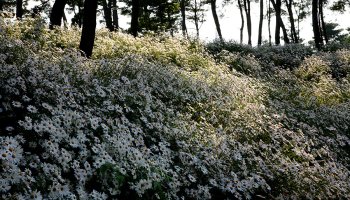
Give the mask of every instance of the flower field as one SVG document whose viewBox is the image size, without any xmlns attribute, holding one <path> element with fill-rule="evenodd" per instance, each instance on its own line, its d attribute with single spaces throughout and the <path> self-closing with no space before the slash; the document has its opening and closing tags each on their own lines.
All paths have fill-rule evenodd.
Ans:
<svg viewBox="0 0 350 200">
<path fill-rule="evenodd" d="M 92 59 L 84 58 L 78 50 L 80 30 L 48 30 L 40 20 L 28 20 L 16 23 L 7 23 L 0 20 L 0 199 L 165 199 L 350 199 L 350 50 L 345 48 L 315 53 L 311 48 L 300 45 L 292 46 L 250 48 L 242 46 L 233 48 L 234 44 L 214 42 L 206 45 L 196 41 L 172 38 L 165 35 L 134 38 L 130 35 L 98 30 Z"/>
</svg>

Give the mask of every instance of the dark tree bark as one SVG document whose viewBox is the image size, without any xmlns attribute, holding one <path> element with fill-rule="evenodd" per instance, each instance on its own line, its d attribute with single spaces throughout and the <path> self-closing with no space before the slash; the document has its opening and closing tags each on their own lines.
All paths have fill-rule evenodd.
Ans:
<svg viewBox="0 0 350 200">
<path fill-rule="evenodd" d="M 252 34 L 251 29 L 252 31 L 251 24 L 251 14 L 250 9 L 251 11 L 250 6 L 250 0 L 246 0 L 242 1 L 244 2 L 244 9 L 246 14 L 247 24 L 248 40 L 248 45 L 252 46 L 251 37 Z"/>
<path fill-rule="evenodd" d="M 324 19 L 324 11 L 323 13 L 324 0 L 319 0 L 319 16 L 321 23 L 320 22 L 322 29 L 322 34 L 326 43 L 327 44 L 329 40 L 328 37 L 326 29 L 326 25 Z"/>
<path fill-rule="evenodd" d="M 79 48 L 84 52 L 86 57 L 90 58 L 92 54 L 93 47 L 95 38 L 96 21 L 97 1 L 98 0 L 85 0 L 84 5 L 83 25 L 81 39 Z"/>
<path fill-rule="evenodd" d="M 262 29 L 263 25 L 264 9 L 263 11 L 264 5 L 264 0 L 260 0 L 260 15 L 259 22 L 258 37 L 258 46 L 261 46 L 262 42 Z"/>
<path fill-rule="evenodd" d="M 23 15 L 23 0 L 16 0 L 16 18 L 18 19 L 22 19 Z"/>
<path fill-rule="evenodd" d="M 113 10 L 112 14 L 113 20 L 113 24 L 114 30 L 118 30 L 119 28 L 119 20 L 118 13 L 117 0 L 110 0 L 112 1 L 112 5 L 113 9 L 111 10 Z"/>
<path fill-rule="evenodd" d="M 140 0 L 132 0 L 132 4 L 131 23 L 130 31 L 133 36 L 136 37 L 137 37 L 139 28 L 139 24 L 140 8 Z"/>
<path fill-rule="evenodd" d="M 108 1 L 108 4 L 107 1 L 108 0 L 102 0 L 102 4 L 104 13 L 104 18 L 106 23 L 106 27 L 111 31 L 114 31 L 114 27 L 112 21 L 112 13 L 111 0 Z"/>
<path fill-rule="evenodd" d="M 245 21 L 244 22 L 243 8 L 241 0 L 238 0 L 238 5 L 240 12 L 241 20 L 240 35 L 240 44 L 244 43 L 243 42 L 243 33 Z"/>
<path fill-rule="evenodd" d="M 299 43 L 299 39 L 296 31 L 294 20 L 294 16 L 292 8 L 293 4 L 293 0 L 285 0 L 285 1 L 287 8 L 288 13 L 291 27 L 291 37 L 293 42 L 295 43 Z"/>
<path fill-rule="evenodd" d="M 322 45 L 322 40 L 320 31 L 319 18 L 319 13 L 318 9 L 319 1 L 317 0 L 312 0 L 312 24 L 313 28 L 314 36 L 315 45 L 318 50 L 320 50 Z"/>
<path fill-rule="evenodd" d="M 275 45 L 279 45 L 280 43 L 280 29 L 281 27 L 279 18 L 281 15 L 281 2 L 280 0 L 276 0 L 276 4 L 273 0 L 270 2 L 272 2 L 275 10 L 276 23 L 275 28 Z"/>
<path fill-rule="evenodd" d="M 0 0 L 0 11 L 3 11 L 4 0 Z"/>
<path fill-rule="evenodd" d="M 280 29 L 282 29 L 283 33 L 283 38 L 285 43 L 288 44 L 290 43 L 288 36 L 288 34 L 283 22 L 281 15 L 281 0 L 276 0 L 276 2 L 273 0 L 271 0 L 271 4 L 272 3 L 276 13 L 276 24 L 275 37 L 275 41 L 276 45 L 279 45 L 280 43 Z"/>
<path fill-rule="evenodd" d="M 64 14 L 64 9 L 67 2 L 66 0 L 56 0 L 52 8 L 50 16 L 50 23 L 49 28 L 52 29 L 55 27 L 53 26 L 61 26 L 61 22 Z"/>
<path fill-rule="evenodd" d="M 184 37 L 187 37 L 187 33 L 186 20 L 186 0 L 181 0 L 180 4 L 181 14 L 182 20 L 181 18 L 181 23 L 182 33 Z"/>
<path fill-rule="evenodd" d="M 210 0 L 211 9 L 213 17 L 217 31 L 218 35 L 220 40 L 223 41 L 223 39 L 220 26 L 219 20 L 216 10 L 216 0 Z"/>
<path fill-rule="evenodd" d="M 270 0 L 266 0 L 268 1 L 268 8 L 267 12 L 268 18 L 268 26 L 269 42 L 269 46 L 273 45 L 272 44 L 271 28 L 271 4 Z"/>
</svg>

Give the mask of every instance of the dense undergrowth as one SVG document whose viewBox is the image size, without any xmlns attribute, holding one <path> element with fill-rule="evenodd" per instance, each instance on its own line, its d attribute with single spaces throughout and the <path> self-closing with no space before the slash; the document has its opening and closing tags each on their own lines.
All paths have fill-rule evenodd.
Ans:
<svg viewBox="0 0 350 200">
<path fill-rule="evenodd" d="M 77 49 L 79 38 L 79 30 L 47 30 L 40 19 L 13 24 L 0 23 L 0 192 L 2 199 L 257 199 L 316 199 L 321 198 L 350 199 L 350 139 L 350 74 L 350 51 L 346 49 L 328 52 L 313 53 L 312 49 L 303 46 L 267 47 L 257 49 L 235 46 L 243 49 L 232 48 L 232 43 L 213 43 L 206 45 L 193 41 L 181 40 L 164 36 L 136 38 L 123 34 L 99 29 L 92 59 L 85 59 Z"/>
</svg>

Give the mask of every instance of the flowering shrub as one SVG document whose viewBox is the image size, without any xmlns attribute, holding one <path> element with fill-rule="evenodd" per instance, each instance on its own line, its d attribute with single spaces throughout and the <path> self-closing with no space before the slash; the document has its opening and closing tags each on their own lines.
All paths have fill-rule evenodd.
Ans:
<svg viewBox="0 0 350 200">
<path fill-rule="evenodd" d="M 308 102 L 300 96 L 303 84 L 317 82 L 312 79 L 304 79 L 295 71 L 280 70 L 274 76 L 254 78 L 254 74 L 233 74 L 206 54 L 201 45 L 169 38 L 160 39 L 148 37 L 134 39 L 126 35 L 101 31 L 97 36 L 95 56 L 92 60 L 84 58 L 73 48 L 78 36 L 77 30 L 68 30 L 72 43 L 67 39 L 57 39 L 62 30 L 49 31 L 42 27 L 37 31 L 32 25 L 13 24 L 0 26 L 0 30 L 6 32 L 0 37 L 0 199 L 225 199 L 281 198 L 285 199 L 350 198 L 349 169 L 349 134 L 350 114 L 349 97 L 332 104 Z M 24 34 L 33 30 L 43 33 L 36 39 Z M 334 88 L 342 88 L 346 84 L 327 77 L 335 83 Z M 41 38 L 47 38 L 48 42 L 40 43 Z M 105 51 L 98 43 L 106 44 Z M 311 97 L 315 93 L 304 93 Z M 19 33 L 14 30 L 24 29 Z M 121 47 L 121 52 L 114 52 Z"/>
<path fill-rule="evenodd" d="M 239 53 L 234 52 L 234 53 L 228 52 L 230 51 L 223 50 L 215 56 L 216 60 L 228 65 L 231 70 L 236 70 L 247 75 L 251 75 L 256 77 L 262 74 L 263 72 L 260 62 L 252 55 L 250 54 L 246 55 Z"/>
<path fill-rule="evenodd" d="M 251 47 L 246 45 L 238 44 L 232 41 L 226 42 L 215 41 L 206 45 L 209 52 L 214 55 L 218 55 L 221 51 L 225 50 L 232 53 L 238 53 L 243 56 L 243 60 L 245 55 L 250 55 L 260 60 L 260 65 L 266 70 L 270 70 L 275 67 L 293 69 L 299 66 L 304 59 L 312 55 L 313 51 L 311 47 L 308 47 L 301 44 L 290 44 L 282 46 L 271 46 L 265 45 L 258 47 Z"/>
</svg>

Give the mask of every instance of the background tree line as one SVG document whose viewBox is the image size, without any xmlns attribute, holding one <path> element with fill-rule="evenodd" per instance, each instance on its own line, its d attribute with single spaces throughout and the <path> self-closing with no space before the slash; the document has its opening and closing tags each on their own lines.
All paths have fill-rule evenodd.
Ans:
<svg viewBox="0 0 350 200">
<path fill-rule="evenodd" d="M 341 35 L 341 29 L 337 29 L 337 24 L 333 23 L 326 23 L 324 15 L 324 10 L 329 9 L 340 12 L 345 12 L 347 7 L 350 6 L 350 1 L 346 0 L 339 0 L 333 1 L 321 0 L 225 0 L 218 2 L 215 0 L 84 0 L 55 0 L 51 8 L 49 0 L 36 0 L 37 4 L 32 10 L 25 9 L 30 2 L 29 0 L 0 0 L 0 11 L 15 10 L 16 18 L 21 19 L 25 16 L 33 17 L 40 14 L 45 13 L 49 16 L 49 25 L 50 29 L 61 26 L 63 22 L 66 27 L 68 25 L 66 12 L 72 13 L 71 24 L 82 28 L 82 33 L 80 47 L 87 57 L 90 57 L 92 52 L 95 34 L 97 15 L 103 16 L 103 22 L 110 31 L 117 31 L 120 29 L 119 24 L 119 15 L 125 15 L 130 16 L 130 26 L 127 31 L 135 37 L 141 34 L 152 31 L 156 33 L 163 32 L 168 32 L 173 35 L 176 32 L 181 31 L 184 37 L 188 37 L 187 23 L 193 23 L 195 27 L 197 39 L 199 37 L 201 24 L 210 16 L 205 16 L 206 11 L 210 8 L 219 40 L 223 41 L 223 37 L 221 32 L 220 19 L 217 10 L 218 6 L 225 6 L 229 4 L 234 4 L 239 8 L 241 25 L 240 32 L 240 43 L 243 43 L 245 30 L 248 36 L 247 40 L 248 45 L 252 45 L 252 26 L 259 26 L 258 27 L 258 46 L 262 45 L 263 26 L 268 26 L 268 44 L 272 46 L 272 35 L 274 35 L 274 45 L 281 45 L 281 38 L 285 44 L 302 42 L 300 35 L 300 24 L 307 16 L 311 15 L 313 32 L 314 44 L 317 49 L 321 49 L 323 45 L 335 40 L 340 41 L 346 36 Z M 257 25 L 252 23 L 252 6 L 258 6 L 259 10 L 259 17 Z M 275 21 L 274 33 L 272 31 L 271 20 Z"/>
</svg>

